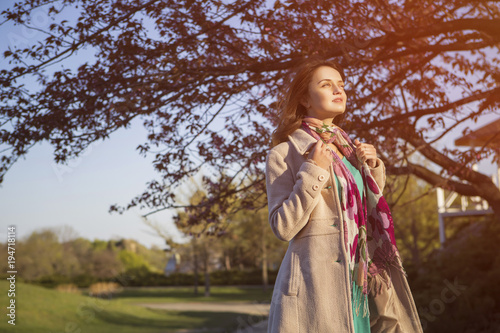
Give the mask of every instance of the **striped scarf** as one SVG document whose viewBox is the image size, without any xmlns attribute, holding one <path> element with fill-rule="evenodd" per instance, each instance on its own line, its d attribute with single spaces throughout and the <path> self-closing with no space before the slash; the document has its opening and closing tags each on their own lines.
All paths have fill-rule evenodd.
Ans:
<svg viewBox="0 0 500 333">
<path fill-rule="evenodd" d="M 338 179 L 342 194 L 340 199 L 344 229 L 344 241 L 346 252 L 349 256 L 351 279 L 351 290 L 363 290 L 354 301 L 357 315 L 361 304 L 364 304 L 363 318 L 369 313 L 367 298 L 372 289 L 375 296 L 382 292 L 382 281 L 386 282 L 388 290 L 391 286 L 390 266 L 394 266 L 406 275 L 396 244 L 394 233 L 394 226 L 389 207 L 370 171 L 366 163 L 361 163 L 356 156 L 354 144 L 343 130 L 335 126 L 328 126 L 319 119 L 305 116 L 302 123 L 302 128 L 317 140 L 321 140 L 325 143 L 333 143 L 354 167 L 358 169 L 362 175 L 365 192 L 360 194 L 352 174 L 336 153 L 332 151 L 333 159 L 333 170 Z M 374 278 L 377 274 L 381 277 L 381 281 Z M 354 289 L 354 282 L 359 287 Z"/>
</svg>

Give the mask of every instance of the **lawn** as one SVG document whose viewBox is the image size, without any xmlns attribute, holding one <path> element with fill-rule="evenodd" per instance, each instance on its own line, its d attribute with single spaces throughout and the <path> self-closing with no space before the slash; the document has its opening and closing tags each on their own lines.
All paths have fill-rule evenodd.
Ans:
<svg viewBox="0 0 500 333">
<path fill-rule="evenodd" d="M 196 297 L 192 296 L 192 288 L 150 288 L 126 290 L 112 300 L 105 300 L 82 295 L 70 294 L 18 282 L 16 286 L 16 326 L 8 325 L 7 308 L 9 300 L 7 296 L 8 285 L 7 281 L 0 281 L 0 305 L 2 309 L 2 318 L 0 325 L 0 332 L 33 333 L 109 333 L 113 332 L 128 333 L 161 333 L 174 332 L 181 329 L 204 329 L 203 332 L 231 332 L 241 325 L 241 314 L 230 312 L 217 313 L 211 312 L 176 311 L 154 310 L 132 305 L 136 302 L 188 302 L 210 301 L 214 302 L 229 301 L 269 301 L 272 291 L 264 293 L 259 289 L 252 289 L 233 287 L 214 287 L 210 299 L 203 296 Z"/>
</svg>

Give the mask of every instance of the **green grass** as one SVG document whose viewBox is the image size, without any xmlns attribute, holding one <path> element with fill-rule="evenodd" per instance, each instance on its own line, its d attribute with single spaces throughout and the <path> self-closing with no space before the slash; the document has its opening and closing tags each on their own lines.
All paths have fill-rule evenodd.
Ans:
<svg viewBox="0 0 500 333">
<path fill-rule="evenodd" d="M 0 332 L 33 333 L 109 333 L 113 332 L 128 333 L 162 333 L 173 332 L 180 329 L 196 329 L 207 328 L 206 332 L 221 332 L 215 328 L 224 328 L 223 332 L 230 332 L 241 325 L 242 314 L 227 312 L 222 313 L 206 312 L 178 311 L 153 310 L 130 304 L 136 302 L 167 302 L 208 301 L 202 296 L 198 297 L 190 296 L 191 288 L 149 288 L 137 290 L 126 290 L 118 297 L 112 300 L 105 300 L 93 298 L 87 296 L 63 293 L 57 291 L 18 282 L 16 286 L 16 326 L 7 323 L 8 289 L 8 281 L 0 281 L 0 303 L 2 319 L 0 325 Z M 234 287 L 217 287 L 212 289 L 213 295 L 211 301 L 258 300 L 266 295 L 257 289 L 246 289 Z M 258 320 L 258 316 L 250 316 L 245 314 L 245 320 L 254 322 Z"/>
</svg>

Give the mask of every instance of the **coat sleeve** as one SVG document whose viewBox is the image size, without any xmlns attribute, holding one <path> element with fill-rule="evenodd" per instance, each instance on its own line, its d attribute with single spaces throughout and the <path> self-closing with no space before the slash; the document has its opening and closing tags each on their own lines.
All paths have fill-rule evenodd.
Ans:
<svg viewBox="0 0 500 333">
<path fill-rule="evenodd" d="M 307 224 L 310 214 L 318 202 L 321 196 L 321 191 L 329 178 L 329 173 L 327 170 L 308 162 L 304 162 L 301 166 L 295 178 L 291 170 L 287 164 L 284 157 L 276 150 L 271 150 L 267 156 L 266 161 L 266 182 L 269 212 L 269 220 L 273 233 L 280 239 L 284 241 L 289 241 Z"/>
<path fill-rule="evenodd" d="M 385 166 L 383 162 L 380 158 L 377 158 L 377 161 L 375 167 L 369 167 L 371 174 L 374 178 L 382 193 L 385 186 L 386 180 L 386 175 Z"/>
</svg>

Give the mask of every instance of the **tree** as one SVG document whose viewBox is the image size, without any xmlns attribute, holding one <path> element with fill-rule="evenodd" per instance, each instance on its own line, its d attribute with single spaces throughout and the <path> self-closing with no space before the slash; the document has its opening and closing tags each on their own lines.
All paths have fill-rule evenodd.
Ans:
<svg viewBox="0 0 500 333">
<path fill-rule="evenodd" d="M 57 274 L 61 275 L 65 274 L 68 261 L 73 261 L 69 256 L 65 256 L 62 245 L 58 241 L 57 233 L 50 229 L 45 229 L 33 232 L 23 241 L 21 241 L 18 247 L 19 253 L 18 263 L 20 272 L 22 277 L 27 280 L 35 280 L 40 278 Z"/>
<path fill-rule="evenodd" d="M 112 278 L 116 276 L 123 271 L 123 267 L 121 262 L 118 258 L 118 254 L 113 251 L 108 249 L 102 250 L 95 250 L 92 252 L 92 256 L 91 260 L 92 264 L 91 271 L 91 275 L 99 279 L 107 279 Z"/>
<path fill-rule="evenodd" d="M 414 176 L 406 177 L 390 177 L 387 182 L 388 187 L 391 187 L 387 199 L 390 206 L 394 223 L 395 235 L 398 242 L 398 247 L 404 261 L 409 260 L 411 266 L 418 270 L 422 265 L 439 245 L 437 204 L 435 198 L 435 193 L 431 189 L 429 185 L 418 179 Z"/>
<path fill-rule="evenodd" d="M 268 275 L 269 263 L 274 262 L 280 263 L 282 258 L 288 244 L 278 239 L 273 233 L 268 221 L 268 211 L 266 207 L 256 211 L 252 210 L 240 210 L 232 216 L 228 233 L 231 236 L 233 252 L 245 254 L 239 260 L 249 262 L 254 266 L 262 268 L 262 281 L 264 292 L 268 287 Z"/>
<path fill-rule="evenodd" d="M 112 205 L 109 210 L 121 212 L 136 206 L 148 209 L 148 214 L 175 207 L 175 190 L 183 180 L 204 168 L 216 174 L 213 178 L 206 177 L 207 196 L 199 205 L 198 216 L 205 216 L 215 204 L 222 210 L 230 209 L 226 199 L 237 193 L 252 207 L 255 201 L 245 193 L 264 192 L 263 166 L 280 96 L 293 71 L 304 59 L 314 56 L 336 60 L 345 67 L 348 79 L 349 109 L 344 127 L 354 136 L 375 144 L 391 174 L 413 174 L 429 183 L 466 195 L 484 197 L 500 217 L 500 192 L 487 175 L 472 170 L 470 165 L 495 154 L 490 146 L 466 149 L 439 148 L 436 144 L 445 134 L 470 120 L 476 121 L 495 112 L 500 100 L 498 52 L 500 37 L 500 19 L 498 1 L 459 0 L 423 1 L 405 1 L 367 0 L 363 2 L 339 1 L 275 1 L 271 9 L 267 1 L 239 0 L 226 3 L 219 0 L 147 1 L 26 0 L 1 13 L 6 21 L 34 29 L 28 15 L 43 7 L 54 22 L 45 30 L 46 38 L 39 43 L 25 47 L 9 47 L 3 54 L 12 66 L 0 72 L 1 122 L 0 139 L 5 148 L 1 156 L 0 181 L 10 167 L 36 143 L 46 141 L 53 145 L 56 162 L 63 163 L 77 156 L 93 142 L 106 139 L 116 130 L 127 127 L 133 119 L 140 118 L 149 132 L 148 141 L 136 147 L 141 155 L 154 154 L 154 166 L 160 178 L 149 182 L 145 191 L 125 205 Z M 46 69 L 88 47 L 95 50 L 95 61 L 82 63 L 77 69 L 65 68 L 48 73 Z M 432 168 L 413 162 L 410 157 L 418 153 L 432 163 Z M 22 83 L 37 80 L 40 90 L 28 91 Z M 68 7 L 79 14 L 76 20 L 64 16 Z M 242 183 L 230 187 L 236 178 Z"/>
<path fill-rule="evenodd" d="M 131 251 L 127 250 L 120 250 L 118 253 L 118 257 L 123 266 L 125 270 L 125 271 L 130 270 L 135 270 L 133 269 L 140 270 L 149 271 L 150 269 L 149 265 L 145 259 L 145 258 Z"/>
<path fill-rule="evenodd" d="M 175 224 L 180 231 L 190 238 L 192 260 L 194 275 L 194 294 L 198 295 L 198 270 L 200 266 L 204 274 L 205 282 L 205 291 L 204 296 L 210 297 L 210 271 L 213 265 L 213 260 L 217 255 L 218 249 L 214 240 L 214 236 L 218 236 L 220 227 L 217 220 L 213 220 L 197 221 L 191 213 L 192 207 L 196 207 L 206 194 L 201 189 L 197 189 L 189 199 L 189 203 L 184 210 L 178 210 L 177 214 L 174 218 Z M 209 216 L 217 216 L 216 211 Z M 218 218 L 223 219 L 220 215 Z M 213 211 L 216 208 L 212 207 Z"/>
<path fill-rule="evenodd" d="M 89 276 L 92 275 L 93 265 L 92 261 L 93 257 L 92 242 L 89 240 L 81 237 L 71 241 L 69 244 L 65 244 L 64 246 L 69 247 L 68 251 L 74 255 L 79 263 L 82 271 L 80 273 L 83 275 Z"/>
<path fill-rule="evenodd" d="M 20 276 L 28 281 L 32 281 L 53 276 L 65 277 L 71 279 L 88 272 L 89 268 L 89 256 L 91 256 L 90 246 L 90 242 L 81 238 L 74 239 L 70 241 L 60 242 L 61 236 L 69 234 L 60 230 L 68 230 L 57 227 L 55 228 L 46 228 L 32 232 L 27 238 L 19 241 L 18 248 L 19 252 L 18 265 Z"/>
</svg>

